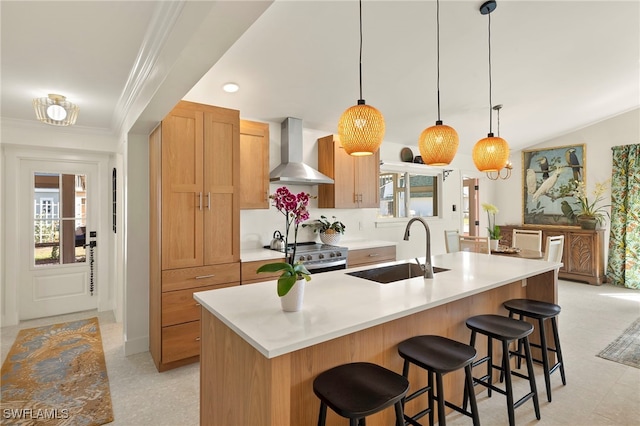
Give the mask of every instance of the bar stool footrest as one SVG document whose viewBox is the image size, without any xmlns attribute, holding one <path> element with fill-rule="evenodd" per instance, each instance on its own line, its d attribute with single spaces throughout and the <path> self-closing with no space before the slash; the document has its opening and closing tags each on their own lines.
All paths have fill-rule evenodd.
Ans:
<svg viewBox="0 0 640 426">
<path fill-rule="evenodd" d="M 534 396 L 535 395 L 531 392 L 527 394 L 514 403 L 514 409 L 517 408 L 525 402 Z"/>
</svg>

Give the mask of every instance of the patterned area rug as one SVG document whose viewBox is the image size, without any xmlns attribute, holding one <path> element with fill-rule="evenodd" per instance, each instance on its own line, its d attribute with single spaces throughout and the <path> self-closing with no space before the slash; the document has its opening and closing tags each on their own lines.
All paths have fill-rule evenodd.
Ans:
<svg viewBox="0 0 640 426">
<path fill-rule="evenodd" d="M 99 325 L 97 317 L 86 320 L 82 320 L 22 330 L 19 333 L 1 369 L 1 399 L 2 417 L 0 422 L 4 425 L 101 425 L 113 421 L 112 405 Z"/>
<path fill-rule="evenodd" d="M 640 369 L 640 317 L 633 323 L 613 342 L 596 356 L 634 367 Z"/>
</svg>

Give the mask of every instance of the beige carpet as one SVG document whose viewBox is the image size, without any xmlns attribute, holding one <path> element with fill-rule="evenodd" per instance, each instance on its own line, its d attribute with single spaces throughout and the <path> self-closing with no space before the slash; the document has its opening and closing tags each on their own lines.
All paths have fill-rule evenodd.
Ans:
<svg viewBox="0 0 640 426">
<path fill-rule="evenodd" d="M 97 317 L 88 319 L 22 330 L 19 333 L 1 369 L 1 391 L 2 425 L 101 425 L 113 421 L 112 405 L 99 325 Z"/>
<path fill-rule="evenodd" d="M 622 334 L 602 351 L 596 356 L 640 369 L 640 318 L 637 318 Z"/>
</svg>

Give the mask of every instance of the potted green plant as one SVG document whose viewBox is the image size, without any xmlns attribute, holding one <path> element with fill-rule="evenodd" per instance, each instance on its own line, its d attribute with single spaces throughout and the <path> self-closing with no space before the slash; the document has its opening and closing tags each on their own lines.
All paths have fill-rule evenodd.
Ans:
<svg viewBox="0 0 640 426">
<path fill-rule="evenodd" d="M 498 247 L 499 241 L 501 237 L 500 227 L 496 223 L 496 215 L 499 211 L 496 206 L 488 203 L 483 203 L 482 206 L 483 210 L 487 212 L 488 220 L 488 226 L 487 228 L 489 236 L 490 242 L 490 249 L 495 251 Z"/>
<path fill-rule="evenodd" d="M 583 181 L 578 181 L 572 195 L 576 199 L 575 203 L 578 207 L 573 211 L 582 229 L 595 229 L 597 225 L 604 225 L 605 219 L 610 217 L 609 213 L 606 209 L 610 205 L 596 205 L 604 200 L 603 194 L 606 189 L 608 181 L 596 183 L 593 193 L 593 197 L 591 201 L 587 195 L 585 185 Z"/>
<path fill-rule="evenodd" d="M 301 226 L 312 228 L 314 233 L 318 233 L 322 242 L 325 244 L 333 245 L 338 243 L 341 235 L 345 233 L 346 226 L 334 216 L 332 216 L 332 221 L 328 220 L 327 216 L 321 215 L 320 218 L 315 220 L 310 223 L 306 223 Z"/>
<path fill-rule="evenodd" d="M 281 300 L 283 311 L 297 311 L 301 309 L 304 292 L 304 282 L 311 280 L 310 273 L 302 263 L 295 262 L 296 246 L 299 225 L 310 217 L 307 208 L 311 196 L 307 193 L 303 192 L 296 194 L 291 193 L 286 187 L 279 187 L 275 193 L 269 196 L 277 210 L 285 216 L 285 262 L 272 263 L 263 265 L 257 269 L 257 273 L 270 273 L 283 271 L 277 282 L 277 293 Z M 294 229 L 294 238 L 292 248 L 289 247 L 289 235 L 292 225 Z"/>
</svg>

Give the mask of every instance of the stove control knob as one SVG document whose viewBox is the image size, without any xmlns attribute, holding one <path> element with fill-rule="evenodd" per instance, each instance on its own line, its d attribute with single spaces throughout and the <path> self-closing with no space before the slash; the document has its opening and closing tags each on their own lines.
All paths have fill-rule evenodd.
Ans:
<svg viewBox="0 0 640 426">
<path fill-rule="evenodd" d="M 300 256 L 299 260 L 302 261 L 303 261 L 305 260 L 305 256 L 303 255 L 301 256 Z"/>
<path fill-rule="evenodd" d="M 335 257 L 335 253 L 331 252 L 330 255 L 330 257 Z"/>
<path fill-rule="evenodd" d="M 341 252 L 337 252 L 336 256 L 341 257 L 342 256 Z"/>
<path fill-rule="evenodd" d="M 324 259 L 325 255 L 324 257 L 324 254 L 319 254 L 319 259 Z"/>
<path fill-rule="evenodd" d="M 311 255 L 307 255 L 306 260 L 310 261 L 311 259 L 312 261 L 312 256 Z"/>
</svg>

